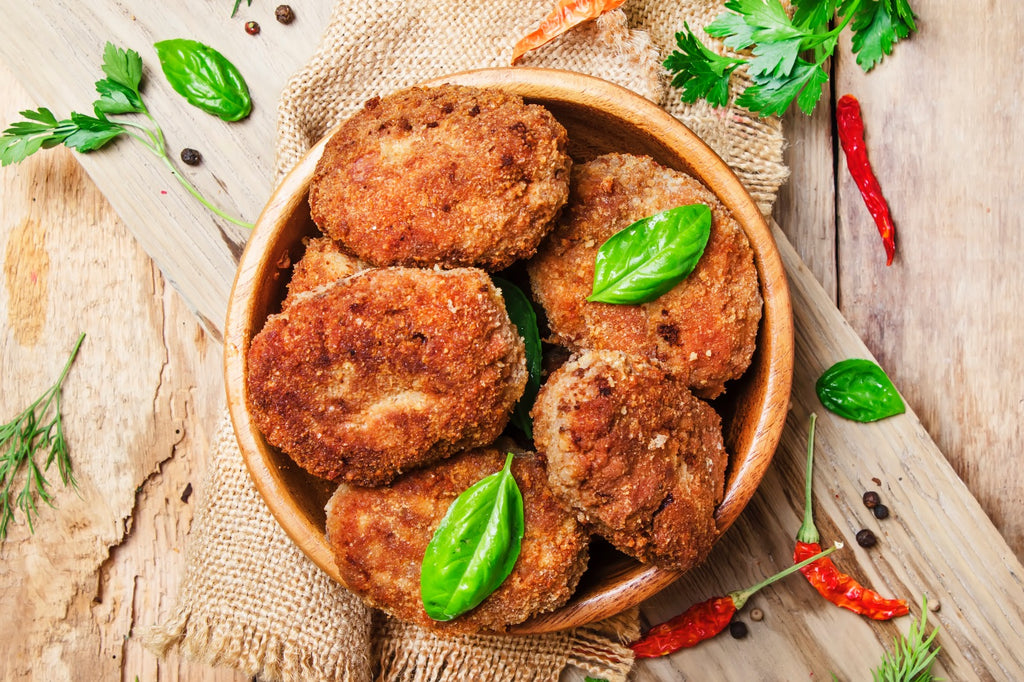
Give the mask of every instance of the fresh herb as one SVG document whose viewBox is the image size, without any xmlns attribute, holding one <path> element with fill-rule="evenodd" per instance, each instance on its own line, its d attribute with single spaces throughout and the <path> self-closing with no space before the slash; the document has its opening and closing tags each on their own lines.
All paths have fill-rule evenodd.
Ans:
<svg viewBox="0 0 1024 682">
<path fill-rule="evenodd" d="M 520 335 L 524 341 L 528 377 L 524 392 L 515 406 L 510 421 L 528 437 L 532 439 L 532 421 L 529 415 L 541 384 L 542 362 L 542 348 L 536 313 L 532 303 L 523 291 L 513 283 L 500 277 L 493 277 L 494 284 L 501 290 L 510 319 L 516 326 Z"/>
<path fill-rule="evenodd" d="M 934 628 L 929 636 L 925 636 L 928 609 L 927 598 L 923 596 L 921 618 L 912 622 L 906 636 L 897 636 L 894 640 L 894 649 L 884 655 L 881 664 L 872 673 L 874 682 L 930 682 L 935 679 L 930 672 L 941 647 L 931 648 L 940 628 Z"/>
<path fill-rule="evenodd" d="M 703 98 L 716 107 L 727 104 L 730 76 L 739 67 L 745 65 L 752 83 L 736 98 L 736 104 L 763 115 L 782 115 L 794 101 L 809 116 L 822 95 L 822 87 L 830 78 L 823 65 L 835 50 L 841 33 L 849 24 L 852 31 L 852 49 L 858 63 L 866 73 L 892 52 L 894 44 L 916 30 L 915 15 L 907 0 L 794 0 L 795 10 L 791 18 L 779 0 L 727 0 L 726 10 L 706 27 L 706 34 L 723 40 L 725 46 L 737 51 L 749 50 L 749 57 L 735 58 L 720 56 L 703 45 L 687 24 L 676 36 L 678 47 L 663 63 L 673 76 L 672 85 L 682 90 L 681 100 L 689 103 Z"/>
<path fill-rule="evenodd" d="M 459 495 L 447 511 L 426 549 L 421 571 L 421 597 L 427 614 L 434 620 L 444 621 L 450 620 L 474 608 L 495 590 L 508 577 L 519 555 L 524 528 L 523 499 L 511 471 L 513 455 L 509 452 L 502 470 L 484 478 Z"/>
<path fill-rule="evenodd" d="M 668 291 L 692 272 L 703 252 L 710 235 L 711 213 L 708 205 L 692 204 L 667 210 L 642 219 L 616 233 L 601 246 L 596 257 L 593 290 L 587 300 L 618 304 L 635 304 L 654 300 Z"/>
<path fill-rule="evenodd" d="M 5 166 L 20 162 L 35 152 L 62 144 L 83 153 L 98 149 L 121 135 L 126 135 L 138 141 L 161 160 L 180 184 L 203 205 L 220 217 L 239 226 L 251 228 L 252 224 L 227 214 L 209 201 L 176 169 L 167 152 L 165 138 L 162 130 L 147 108 L 141 97 L 142 60 L 137 52 L 119 48 L 108 42 L 105 47 L 102 70 L 107 77 L 95 83 L 99 97 L 93 104 L 94 116 L 72 112 L 68 119 L 58 120 L 49 109 L 26 110 L 19 113 L 26 120 L 13 122 L 0 136 L 0 165 Z M 141 114 L 150 122 L 148 126 L 128 118 L 113 120 L 108 116 Z"/>
<path fill-rule="evenodd" d="M 249 115 L 252 106 L 248 87 L 240 72 L 230 61 L 214 48 L 193 40 L 185 39 L 172 39 L 158 42 L 154 44 L 163 71 L 172 88 L 193 105 L 226 121 L 237 121 Z"/>
<path fill-rule="evenodd" d="M 824 372 L 814 385 L 821 403 L 832 412 L 842 417 L 859 422 L 875 421 L 906 412 L 905 404 L 894 386 L 883 370 L 874 362 L 864 359 L 847 359 L 837 363 Z"/>
<path fill-rule="evenodd" d="M 235 0 L 232 11 L 230 15 L 233 18 L 236 14 L 241 4 L 242 0 Z M 251 8 L 252 0 L 247 0 L 247 6 Z"/>
<path fill-rule="evenodd" d="M 30 405 L 12 420 L 0 427 L 0 542 L 6 540 L 8 525 L 13 519 L 16 507 L 22 511 L 30 530 L 34 533 L 33 520 L 37 513 L 37 499 L 52 507 L 53 503 L 46 474 L 55 463 L 64 486 L 77 487 L 63 430 L 61 410 L 61 387 L 85 337 L 84 332 L 78 338 L 56 382 Z M 15 495 L 14 484 L 22 470 L 26 470 L 22 490 Z M 48 453 L 45 461 L 41 466 L 35 457 L 41 450 Z"/>
<path fill-rule="evenodd" d="M 589 676 L 584 677 L 584 682 L 608 682 L 608 680 L 604 678 L 596 678 Z"/>
</svg>

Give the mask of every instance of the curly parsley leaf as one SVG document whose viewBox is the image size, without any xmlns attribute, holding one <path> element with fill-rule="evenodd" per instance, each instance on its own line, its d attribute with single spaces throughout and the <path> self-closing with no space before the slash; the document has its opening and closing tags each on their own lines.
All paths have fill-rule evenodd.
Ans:
<svg viewBox="0 0 1024 682">
<path fill-rule="evenodd" d="M 752 85 L 744 90 L 736 100 L 736 104 L 747 108 L 764 116 L 775 115 L 781 116 L 795 99 L 802 111 L 809 115 L 813 110 L 822 95 L 822 87 L 828 80 L 828 74 L 817 64 L 812 64 L 799 59 L 791 74 L 784 78 L 774 77 L 755 78 Z"/>
<path fill-rule="evenodd" d="M 682 101 L 693 102 L 703 98 L 715 106 L 724 106 L 728 100 L 730 76 L 737 67 L 745 63 L 745 60 L 721 56 L 704 46 L 693 33 L 688 24 L 684 23 L 685 30 L 676 34 L 678 50 L 672 52 L 664 61 L 664 67 L 674 73 L 671 85 L 682 89 Z"/>
<path fill-rule="evenodd" d="M 793 17 L 794 24 L 808 28 L 817 27 L 826 27 L 836 13 L 838 0 L 798 0 L 793 3 L 795 9 Z"/>
<path fill-rule="evenodd" d="M 103 48 L 103 65 L 100 67 L 110 80 L 119 83 L 130 90 L 134 90 L 135 94 L 139 94 L 139 85 L 142 81 L 142 57 L 134 50 L 125 50 L 109 42 Z"/>
<path fill-rule="evenodd" d="M 723 57 L 706 48 L 687 26 L 676 37 L 681 50 L 672 54 L 663 64 L 671 73 L 673 86 L 682 89 L 681 100 L 690 103 L 702 98 L 716 106 L 726 105 L 729 79 L 736 69 L 745 64 L 752 82 L 736 100 L 737 104 L 764 115 L 782 115 L 794 102 L 809 115 L 821 97 L 823 85 L 829 81 L 823 65 L 835 51 L 840 33 L 850 24 L 853 33 L 852 49 L 861 68 L 868 71 L 891 52 L 894 44 L 916 30 L 915 15 L 907 0 L 794 0 L 792 19 L 780 0 L 727 0 L 724 11 L 705 28 L 706 34 L 722 40 L 726 47 L 737 51 L 750 50 L 750 59 Z"/>
<path fill-rule="evenodd" d="M 49 109 L 41 108 L 37 110 L 27 110 L 19 113 L 27 120 L 13 122 L 0 136 L 0 165 L 5 166 L 20 162 L 37 151 L 62 144 L 83 152 L 91 151 L 99 148 L 125 131 L 124 127 L 108 120 L 75 113 L 68 119 L 58 121 Z"/>
<path fill-rule="evenodd" d="M 908 36 L 913 28 L 913 15 L 911 11 L 909 24 L 901 17 L 896 8 L 890 10 L 888 1 L 876 0 L 866 0 L 855 17 L 852 26 L 853 34 L 851 50 L 856 56 L 857 62 L 865 72 L 869 71 L 881 61 L 883 57 L 891 54 L 893 46 L 897 41 Z M 907 3 L 896 0 L 896 4 L 904 5 Z"/>
<path fill-rule="evenodd" d="M 96 82 L 95 87 L 100 96 L 93 104 L 94 109 L 97 114 L 110 114 L 141 113 L 146 109 L 137 90 L 133 90 L 116 81 L 108 78 Z"/>
</svg>

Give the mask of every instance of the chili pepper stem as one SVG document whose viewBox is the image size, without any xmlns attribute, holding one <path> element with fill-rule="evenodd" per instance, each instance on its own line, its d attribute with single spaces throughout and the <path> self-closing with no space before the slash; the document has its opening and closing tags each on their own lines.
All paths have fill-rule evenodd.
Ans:
<svg viewBox="0 0 1024 682">
<path fill-rule="evenodd" d="M 835 542 L 834 546 L 816 554 L 775 574 L 755 585 L 747 588 L 729 593 L 729 597 L 733 600 L 736 610 L 741 609 L 753 594 L 765 587 L 777 581 L 826 556 L 843 547 L 843 543 L 839 542 Z"/>
<path fill-rule="evenodd" d="M 796 536 L 798 541 L 811 544 L 816 544 L 820 542 L 820 535 L 814 523 L 812 504 L 812 483 L 814 440 L 816 417 L 816 413 L 811 413 L 807 446 L 806 472 L 805 483 L 805 507 L 803 521 Z"/>
</svg>

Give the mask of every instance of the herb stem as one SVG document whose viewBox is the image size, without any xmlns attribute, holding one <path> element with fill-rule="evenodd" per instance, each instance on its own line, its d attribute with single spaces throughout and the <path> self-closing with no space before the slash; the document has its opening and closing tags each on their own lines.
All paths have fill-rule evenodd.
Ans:
<svg viewBox="0 0 1024 682">
<path fill-rule="evenodd" d="M 167 153 L 165 139 L 162 129 L 148 111 L 142 111 L 153 124 L 152 128 L 134 123 L 122 122 L 122 124 L 142 131 L 147 134 L 148 140 L 139 135 L 128 130 L 124 132 L 138 141 L 146 147 L 164 163 L 181 186 L 210 211 L 227 221 L 244 228 L 253 229 L 253 224 L 232 216 L 212 203 L 193 186 L 176 168 Z"/>
<path fill-rule="evenodd" d="M 158 155 L 182 187 L 184 187 L 191 195 L 212 212 L 227 221 L 244 228 L 251 229 L 255 226 L 252 223 L 246 222 L 227 213 L 212 203 L 201 194 L 177 169 L 171 161 L 166 152 L 162 150 Z"/>
</svg>

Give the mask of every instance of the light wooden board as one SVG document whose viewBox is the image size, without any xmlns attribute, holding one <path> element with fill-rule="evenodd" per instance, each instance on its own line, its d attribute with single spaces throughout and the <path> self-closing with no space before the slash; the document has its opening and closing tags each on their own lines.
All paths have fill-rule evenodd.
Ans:
<svg viewBox="0 0 1024 682">
<path fill-rule="evenodd" d="M 787 563 L 799 512 L 807 381 L 828 357 L 859 351 L 858 332 L 895 378 L 924 424 L 1018 552 L 1024 556 L 1019 417 L 1024 373 L 1016 356 L 1024 331 L 1014 305 L 1021 292 L 1021 172 L 1016 163 L 1024 150 L 1016 113 L 1024 85 L 1006 60 L 1015 54 L 1024 11 L 1012 2 L 989 8 L 939 0 L 920 6 L 922 30 L 881 69 L 863 79 L 849 63 L 837 63 L 837 92 L 853 91 L 861 98 L 878 173 L 898 218 L 900 261 L 884 270 L 876 235 L 840 165 L 837 209 L 828 200 L 832 166 L 829 116 L 788 125 L 794 179 L 780 200 L 780 220 L 829 293 L 814 289 L 812 274 L 788 254 L 798 311 L 798 374 L 793 416 L 777 460 L 754 503 L 718 547 L 708 565 L 645 606 L 645 616 L 656 621 L 712 594 L 741 587 Z M 190 506 L 180 501 L 184 481 L 196 484 L 220 394 L 218 349 L 206 345 L 197 325 L 151 266 L 123 244 L 131 239 L 67 154 L 3 172 L 3 245 L 17 244 L 17 254 L 40 252 L 39 227 L 25 226 L 32 215 L 58 240 L 44 242 L 50 262 L 45 316 L 26 293 L 3 300 L 3 407 L 6 414 L 50 376 L 40 362 L 59 364 L 70 342 L 55 336 L 102 317 L 103 358 L 77 364 L 68 391 L 97 401 L 73 436 L 89 480 L 102 481 L 86 498 L 44 513 L 54 536 L 4 546 L 2 646 L 6 677 L 46 679 L 158 679 L 235 679 L 232 675 L 172 661 L 159 663 L 141 649 L 131 627 L 156 621 L 172 604 Z M 939 599 L 943 673 L 951 679 L 1021 679 L 1021 567 L 924 432 L 910 416 L 868 428 L 824 418 L 819 424 L 818 517 L 824 535 L 849 540 L 841 565 L 885 591 Z M 279 28 L 259 2 L 232 21 L 226 7 L 196 2 L 126 6 L 1 1 L 7 29 L 0 55 L 28 91 L 4 87 L 3 112 L 45 104 L 59 113 L 88 107 L 105 39 L 140 50 L 153 75 L 152 41 L 185 34 L 218 46 L 253 77 L 258 107 L 251 121 L 232 127 L 183 106 L 158 78 L 150 78 L 147 93 L 176 150 L 187 144 L 202 149 L 207 162 L 194 172 L 197 183 L 226 207 L 252 219 L 269 192 L 275 99 L 286 78 L 313 51 L 330 5 L 295 5 L 299 20 Z M 799 679 L 836 672 L 842 679 L 861 679 L 902 623 L 876 625 L 829 607 L 793 581 L 753 598 L 767 616 L 742 643 L 724 637 L 666 660 L 639 666 L 639 679 Z M 212 219 L 188 199 L 145 152 L 124 143 L 79 159 L 145 251 L 152 255 L 208 329 L 219 330 L 236 252 L 245 235 Z M 871 520 L 856 500 L 875 476 L 895 515 L 884 523 Z M 851 547 L 851 533 L 863 525 L 879 530 L 882 544 L 870 552 Z M 261 37 L 246 36 L 241 26 L 253 14 L 264 27 Z M 78 515 L 80 511 L 94 540 L 82 550 Z M 835 295 L 855 335 L 826 303 Z M 964 35 L 978 36 L 979 49 L 963 50 Z M 135 265 L 110 272 L 111 255 Z M 132 463 L 110 473 L 115 456 Z"/>
<path fill-rule="evenodd" d="M 241 677 L 227 670 L 217 674 L 175 656 L 163 662 L 144 652 L 135 630 L 152 624 L 172 607 L 184 565 L 184 551 L 199 484 L 222 395 L 220 347 L 212 342 L 68 151 L 59 150 L 0 171 L 0 242 L 4 275 L 0 288 L 0 414 L 6 422 L 54 382 L 79 332 L 88 334 L 64 385 L 64 424 L 80 493 L 63 488 L 55 471 L 49 472 L 56 508 L 41 507 L 33 537 L 19 514 L 0 553 L 0 680 L 65 680 L 200 679 L 223 682 Z M 11 102 L 26 96 L 5 69 L 0 69 L 0 112 L 5 118 L 13 114 Z"/>
</svg>

